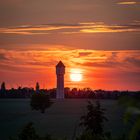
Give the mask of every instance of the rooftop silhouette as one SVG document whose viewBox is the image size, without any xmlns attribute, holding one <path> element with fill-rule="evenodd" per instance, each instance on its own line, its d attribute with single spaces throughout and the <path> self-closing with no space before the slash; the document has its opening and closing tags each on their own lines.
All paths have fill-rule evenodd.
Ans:
<svg viewBox="0 0 140 140">
<path fill-rule="evenodd" d="M 58 67 L 65 67 L 65 65 L 61 62 L 63 61 L 59 61 L 59 63 L 55 66 Z"/>
</svg>

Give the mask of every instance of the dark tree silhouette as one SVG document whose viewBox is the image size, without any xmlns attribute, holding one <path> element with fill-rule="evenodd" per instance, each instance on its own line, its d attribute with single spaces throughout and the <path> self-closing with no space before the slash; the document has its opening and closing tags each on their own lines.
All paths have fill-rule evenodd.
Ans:
<svg viewBox="0 0 140 140">
<path fill-rule="evenodd" d="M 44 137 L 43 137 L 38 134 L 37 133 L 34 127 L 32 122 L 31 122 L 27 124 L 17 136 L 16 138 L 11 137 L 10 140 L 57 140 L 53 138 L 52 139 L 51 135 L 48 135 L 48 134 Z"/>
<path fill-rule="evenodd" d="M 5 83 L 6 82 L 2 82 L 0 92 L 0 97 L 4 97 L 4 99 L 7 95 L 6 91 L 7 92 L 6 90 Z"/>
<path fill-rule="evenodd" d="M 38 81 L 36 84 L 36 93 L 39 93 L 40 87 Z"/>
<path fill-rule="evenodd" d="M 127 139 L 132 140 L 140 140 L 140 102 L 139 98 L 133 97 L 123 96 L 125 97 L 121 97 L 119 100 L 119 104 L 123 105 L 126 109 L 126 111 L 124 115 L 124 122 L 127 123 L 131 123 L 132 127 L 130 132 L 129 134 L 129 138 Z"/>
<path fill-rule="evenodd" d="M 44 93 L 41 93 L 37 94 L 33 94 L 31 98 L 31 103 L 30 104 L 32 109 L 35 110 L 33 109 L 38 110 L 42 111 L 41 112 L 41 113 L 45 113 L 45 109 L 50 107 L 53 103 L 50 99 L 49 95 L 43 94 Z"/>
<path fill-rule="evenodd" d="M 91 132 L 92 135 L 98 135 L 102 136 L 104 135 L 103 126 L 103 122 L 106 121 L 107 121 L 107 119 L 104 114 L 105 114 L 104 111 L 105 113 L 105 109 L 101 108 L 99 101 L 98 102 L 97 100 L 95 105 L 90 101 L 88 101 L 87 110 L 87 114 L 81 117 L 81 119 L 80 126 L 84 126 L 86 132 Z"/>
<path fill-rule="evenodd" d="M 1 86 L 1 90 L 2 92 L 6 91 L 5 82 L 2 82 Z"/>
<path fill-rule="evenodd" d="M 38 140 L 39 138 L 39 137 L 36 132 L 34 126 L 33 128 L 33 123 L 28 123 L 23 129 L 21 132 L 21 134 L 20 132 L 18 136 L 19 140 Z"/>
</svg>

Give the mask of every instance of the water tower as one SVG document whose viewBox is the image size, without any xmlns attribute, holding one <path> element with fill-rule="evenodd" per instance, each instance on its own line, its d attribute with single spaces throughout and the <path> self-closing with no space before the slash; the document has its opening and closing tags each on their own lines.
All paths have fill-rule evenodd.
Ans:
<svg viewBox="0 0 140 140">
<path fill-rule="evenodd" d="M 57 81 L 57 87 L 56 98 L 59 99 L 64 99 L 64 79 L 65 69 L 65 65 L 61 62 L 63 61 L 58 61 L 60 62 L 56 65 L 56 69 Z"/>
</svg>

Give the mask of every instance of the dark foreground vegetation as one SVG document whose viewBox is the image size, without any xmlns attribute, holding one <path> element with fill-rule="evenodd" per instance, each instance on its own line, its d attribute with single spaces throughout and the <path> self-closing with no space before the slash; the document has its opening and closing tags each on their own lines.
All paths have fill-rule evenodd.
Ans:
<svg viewBox="0 0 140 140">
<path fill-rule="evenodd" d="M 111 99 L 115 100 L 122 96 L 130 96 L 135 97 L 140 99 L 140 91 L 120 91 L 116 90 L 112 91 L 107 91 L 99 89 L 100 90 L 93 90 L 89 88 L 85 88 L 81 89 L 73 88 L 71 89 L 67 87 L 65 89 L 65 98 L 85 98 L 102 99 Z M 49 97 L 51 98 L 55 98 L 56 96 L 56 90 L 55 88 L 51 89 L 40 89 L 39 87 L 39 83 L 36 83 L 36 85 L 35 89 L 31 87 L 32 88 L 26 87 L 20 87 L 16 88 L 6 89 L 6 86 L 4 82 L 1 85 L 0 94 L 0 98 L 28 98 L 32 97 L 32 95 L 36 93 L 40 93 L 51 96 Z"/>
<path fill-rule="evenodd" d="M 140 92 L 118 91 L 112 91 L 96 90 L 92 90 L 88 88 L 80 89 L 72 88 L 74 89 L 66 88 L 65 89 L 65 97 L 68 98 L 90 98 L 93 100 L 88 101 L 86 112 L 86 114 L 82 115 L 80 119 L 79 127 L 84 128 L 81 130 L 83 130 L 81 134 L 77 136 L 76 133 L 76 129 L 75 131 L 73 137 L 72 135 L 72 140 L 140 140 Z M 51 99 L 51 98 L 55 98 L 56 94 L 56 89 L 40 89 L 39 87 L 39 83 L 36 84 L 36 89 L 30 88 L 22 88 L 6 90 L 6 87 L 4 81 L 1 85 L 0 93 L 0 97 L 3 98 L 30 98 L 30 105 L 32 110 L 37 110 L 41 112 L 41 113 L 45 113 L 45 110 L 50 107 L 53 103 Z M 105 121 L 109 121 L 107 117 L 106 119 L 105 113 L 105 109 L 101 107 L 100 102 L 97 100 L 96 101 L 93 99 L 118 99 L 119 97 L 119 103 L 123 105 L 126 109 L 126 111 L 124 115 L 124 122 L 127 123 L 131 123 L 132 128 L 129 134 L 120 136 L 118 137 L 114 137 L 110 132 L 106 132 L 104 129 L 103 125 Z M 59 139 L 53 137 L 53 136 L 46 134 L 46 136 L 41 136 L 34 127 L 34 123 L 30 122 L 17 134 L 17 136 L 9 138 L 11 140 L 57 140 Z M 66 140 L 66 138 L 63 138 L 59 140 Z"/>
<path fill-rule="evenodd" d="M 126 109 L 126 111 L 124 116 L 124 120 L 127 124 L 130 121 L 132 123 L 132 127 L 130 133 L 126 135 L 127 134 L 118 137 L 114 137 L 111 133 L 105 130 L 104 129 L 103 125 L 105 121 L 107 122 L 109 121 L 107 117 L 106 119 L 105 113 L 107 111 L 103 108 L 101 106 L 100 102 L 97 100 L 92 100 L 88 101 L 86 108 L 86 113 L 79 118 L 80 120 L 79 127 L 83 128 L 81 134 L 77 135 L 76 132 L 76 130 L 74 130 L 74 135 L 72 136 L 72 140 L 139 140 L 140 138 L 140 103 L 138 99 L 136 98 L 132 98 L 124 97 L 119 100 L 119 103 L 123 105 Z M 51 135 L 47 134 L 44 136 L 39 135 L 35 128 L 34 129 L 34 124 L 31 122 L 30 121 L 19 133 L 16 137 L 12 137 L 8 139 L 13 140 L 58 140 L 58 139 L 54 137 Z M 46 108 L 50 107 L 52 104 L 52 103 L 49 98 L 50 97 L 42 94 L 43 93 L 39 93 L 34 95 L 33 95 L 31 99 L 31 107 L 32 107 L 37 110 L 41 110 L 42 114 L 43 113 Z M 61 138 L 60 140 L 67 140 L 67 138 Z M 42 105 L 44 110 L 43 111 L 43 112 L 42 111 Z M 35 105 L 34 102 L 37 102 Z"/>
</svg>

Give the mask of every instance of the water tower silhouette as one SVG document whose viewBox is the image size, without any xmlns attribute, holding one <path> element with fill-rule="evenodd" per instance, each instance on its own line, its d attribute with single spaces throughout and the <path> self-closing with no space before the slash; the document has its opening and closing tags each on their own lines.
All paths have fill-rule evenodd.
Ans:
<svg viewBox="0 0 140 140">
<path fill-rule="evenodd" d="M 60 62 L 56 65 L 56 69 L 57 81 L 57 88 L 56 99 L 64 99 L 64 79 L 65 69 L 65 65 L 61 62 L 63 61 L 58 61 Z"/>
</svg>

